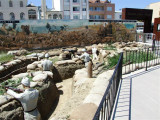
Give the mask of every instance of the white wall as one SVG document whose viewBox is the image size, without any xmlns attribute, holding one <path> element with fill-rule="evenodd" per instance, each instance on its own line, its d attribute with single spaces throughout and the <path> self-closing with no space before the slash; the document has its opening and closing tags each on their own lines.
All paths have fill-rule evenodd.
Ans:
<svg viewBox="0 0 160 120">
<path fill-rule="evenodd" d="M 12 11 L 15 15 L 15 20 L 20 20 L 20 14 L 22 11 L 25 15 L 25 17 L 23 18 L 28 19 L 28 12 L 26 7 L 28 2 L 28 0 L 22 0 L 21 1 L 23 1 L 23 7 L 20 7 L 20 1 L 21 0 L 12 0 L 13 4 L 13 7 L 9 7 L 9 0 L 1 0 L 1 3 L 0 12 L 3 13 L 3 19 L 6 20 L 10 20 L 10 14 Z"/>
<path fill-rule="evenodd" d="M 152 9 L 153 10 L 152 23 L 154 23 L 154 18 L 159 18 L 160 16 L 160 2 L 155 2 L 157 3 L 153 3 L 147 6 L 146 5 L 146 9 Z"/>
<path fill-rule="evenodd" d="M 63 0 L 52 0 L 52 9 L 53 7 L 55 11 L 63 11 Z"/>
<path fill-rule="evenodd" d="M 41 17 L 42 19 L 46 19 L 47 18 L 46 13 L 46 0 L 41 0 L 41 10 L 42 8 Z"/>
<path fill-rule="evenodd" d="M 64 17 L 66 14 L 67 16 L 69 12 L 70 16 L 70 20 L 71 18 L 72 20 L 74 15 L 78 15 L 79 17 L 79 19 L 83 19 L 83 16 L 86 16 L 86 19 L 89 19 L 89 5 L 88 0 L 86 0 L 86 3 L 82 2 L 85 0 L 79 0 L 80 2 L 76 4 L 73 3 L 73 0 L 69 0 L 69 2 L 64 2 L 64 5 L 62 6 L 69 6 L 70 7 L 70 11 L 64 11 Z M 73 7 L 79 7 L 80 9 L 80 11 L 78 12 L 73 12 Z M 82 11 L 83 6 L 84 7 L 86 8 L 86 11 Z"/>
<path fill-rule="evenodd" d="M 119 17 L 122 16 L 122 12 L 120 11 L 115 11 L 115 20 L 120 20 L 123 19 Z"/>
</svg>

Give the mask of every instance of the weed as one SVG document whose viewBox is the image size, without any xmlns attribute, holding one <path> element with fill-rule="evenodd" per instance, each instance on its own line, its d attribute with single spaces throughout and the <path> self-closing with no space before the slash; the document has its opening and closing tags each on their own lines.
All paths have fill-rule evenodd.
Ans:
<svg viewBox="0 0 160 120">
<path fill-rule="evenodd" d="M 116 50 L 116 47 L 111 45 L 107 45 L 103 48 L 106 50 Z"/>
<path fill-rule="evenodd" d="M 4 52 L 1 52 L 0 55 L 0 61 L 1 63 L 6 62 L 13 60 L 14 56 L 15 55 L 8 55 Z"/>
<path fill-rule="evenodd" d="M 58 56 L 54 57 L 53 59 L 49 59 L 53 62 L 53 64 L 58 61 Z"/>
</svg>

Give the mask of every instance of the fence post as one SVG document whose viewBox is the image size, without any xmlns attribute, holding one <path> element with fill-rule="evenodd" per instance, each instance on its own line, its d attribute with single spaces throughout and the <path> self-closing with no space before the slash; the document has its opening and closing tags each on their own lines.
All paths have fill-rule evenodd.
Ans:
<svg viewBox="0 0 160 120">
<path fill-rule="evenodd" d="M 149 52 L 149 48 L 147 49 L 147 53 L 146 66 L 146 72 L 147 70 L 148 62 L 148 58 L 149 54 L 148 56 Z"/>
</svg>

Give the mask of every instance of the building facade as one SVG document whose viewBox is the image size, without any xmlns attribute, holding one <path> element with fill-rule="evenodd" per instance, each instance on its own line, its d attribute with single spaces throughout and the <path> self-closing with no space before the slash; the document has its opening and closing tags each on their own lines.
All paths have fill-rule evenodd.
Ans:
<svg viewBox="0 0 160 120">
<path fill-rule="evenodd" d="M 0 20 L 23 20 L 28 19 L 26 20 L 31 19 L 37 19 L 37 7 L 32 5 L 28 5 L 27 7 L 28 1 L 29 0 L 0 0 Z"/>
<path fill-rule="evenodd" d="M 156 40 L 160 41 L 160 18 L 155 18 L 154 23 L 153 33 L 157 36 L 155 36 L 156 38 Z"/>
<path fill-rule="evenodd" d="M 143 21 L 144 23 L 144 33 L 151 33 L 152 31 L 151 27 L 152 17 L 153 10 L 149 9 L 143 9 L 129 8 L 123 8 L 122 11 L 122 20 L 136 20 Z"/>
<path fill-rule="evenodd" d="M 160 16 L 160 2 L 155 2 L 157 3 L 152 3 L 147 6 L 146 9 L 152 9 L 153 10 L 152 23 L 154 23 L 154 19 L 157 18 L 159 18 Z"/>
<path fill-rule="evenodd" d="M 64 0 L 63 3 L 64 19 L 89 19 L 89 4 L 88 0 Z"/>
<path fill-rule="evenodd" d="M 122 12 L 120 11 L 115 11 L 115 20 L 122 20 Z"/>
<path fill-rule="evenodd" d="M 39 10 L 40 16 L 41 14 L 40 19 L 63 19 L 63 11 L 62 7 L 59 7 L 63 5 L 62 2 L 62 0 L 52 0 L 52 8 L 51 9 L 47 8 L 46 4 L 46 0 L 41 0 L 41 8 Z"/>
<path fill-rule="evenodd" d="M 116 17 L 114 16 L 115 10 L 115 4 L 111 3 L 111 1 L 109 2 L 108 0 L 104 1 L 96 0 L 90 0 L 89 3 L 89 11 L 90 9 L 89 15 L 89 19 L 101 19 L 112 20 Z"/>
</svg>

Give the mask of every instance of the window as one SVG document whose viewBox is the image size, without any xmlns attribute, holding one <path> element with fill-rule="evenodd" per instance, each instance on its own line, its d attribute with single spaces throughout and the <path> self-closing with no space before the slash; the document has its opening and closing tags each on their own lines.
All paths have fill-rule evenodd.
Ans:
<svg viewBox="0 0 160 120">
<path fill-rule="evenodd" d="M 100 0 L 96 0 L 95 3 L 100 3 Z"/>
<path fill-rule="evenodd" d="M 101 7 L 95 7 L 95 11 L 102 11 L 104 9 Z"/>
<path fill-rule="evenodd" d="M 29 20 L 37 19 L 36 12 L 36 10 L 30 9 L 28 12 L 28 16 Z"/>
<path fill-rule="evenodd" d="M 23 11 L 21 14 L 20 12 L 20 19 L 23 20 L 24 20 L 25 13 L 24 15 Z"/>
<path fill-rule="evenodd" d="M 64 15 L 64 19 L 70 19 L 70 15 Z"/>
<path fill-rule="evenodd" d="M 79 3 L 79 0 L 73 0 L 73 3 Z"/>
<path fill-rule="evenodd" d="M 75 15 L 74 14 L 73 19 L 79 19 L 80 18 L 79 15 Z"/>
<path fill-rule="evenodd" d="M 83 3 L 86 3 L 86 0 L 83 0 Z"/>
<path fill-rule="evenodd" d="M 89 11 L 93 11 L 93 7 L 88 8 L 91 10 Z"/>
<path fill-rule="evenodd" d="M 64 2 L 69 2 L 71 0 L 64 0 Z"/>
<path fill-rule="evenodd" d="M 20 7 L 23 7 L 23 1 L 20 1 Z"/>
<path fill-rule="evenodd" d="M 122 19 L 122 15 L 120 15 L 119 18 Z"/>
<path fill-rule="evenodd" d="M 0 12 L 0 20 L 3 20 L 3 13 Z"/>
<path fill-rule="evenodd" d="M 15 20 L 15 14 L 14 13 L 10 13 L 10 20 Z"/>
<path fill-rule="evenodd" d="M 58 15 L 56 14 L 54 14 L 53 17 L 53 19 L 58 19 Z"/>
<path fill-rule="evenodd" d="M 62 19 L 62 15 L 60 13 L 59 18 L 60 19 Z"/>
<path fill-rule="evenodd" d="M 1 0 L 0 2 L 0 8 L 1 6 Z"/>
<path fill-rule="evenodd" d="M 107 11 L 112 11 L 112 7 L 107 7 Z"/>
<path fill-rule="evenodd" d="M 112 15 L 107 15 L 107 19 L 112 19 Z"/>
<path fill-rule="evenodd" d="M 92 15 L 89 16 L 90 19 L 94 19 L 94 16 Z"/>
<path fill-rule="evenodd" d="M 9 7 L 13 7 L 13 2 L 10 0 L 9 3 Z"/>
<path fill-rule="evenodd" d="M 64 11 L 70 11 L 70 6 L 64 6 Z"/>
<path fill-rule="evenodd" d="M 52 19 L 52 17 L 50 13 L 48 16 L 48 19 Z"/>
<path fill-rule="evenodd" d="M 80 11 L 80 8 L 78 7 L 73 7 L 73 11 Z"/>
<path fill-rule="evenodd" d="M 157 24 L 157 31 L 160 31 L 160 24 Z"/>
<path fill-rule="evenodd" d="M 82 11 L 86 11 L 86 8 L 82 8 Z"/>
<path fill-rule="evenodd" d="M 95 15 L 95 19 L 101 19 L 101 16 L 99 15 Z"/>
</svg>

